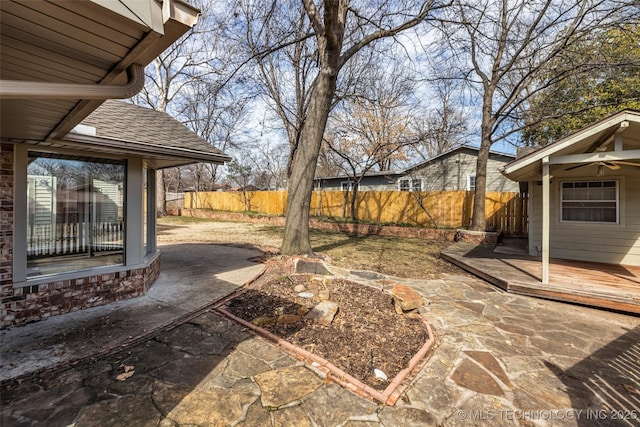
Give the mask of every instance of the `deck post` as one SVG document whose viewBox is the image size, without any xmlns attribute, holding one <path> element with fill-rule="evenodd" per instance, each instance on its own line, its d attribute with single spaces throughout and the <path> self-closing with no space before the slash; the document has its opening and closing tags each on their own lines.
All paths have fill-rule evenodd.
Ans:
<svg viewBox="0 0 640 427">
<path fill-rule="evenodd" d="M 549 284 L 549 244 L 550 222 L 550 176 L 549 157 L 545 156 L 542 160 L 542 254 L 542 284 Z"/>
</svg>

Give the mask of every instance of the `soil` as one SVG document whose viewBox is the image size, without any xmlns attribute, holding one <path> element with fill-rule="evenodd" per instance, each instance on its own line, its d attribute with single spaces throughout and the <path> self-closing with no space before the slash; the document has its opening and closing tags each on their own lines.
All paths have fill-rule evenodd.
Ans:
<svg viewBox="0 0 640 427">
<path fill-rule="evenodd" d="M 339 310 L 331 326 L 324 326 L 302 318 L 299 322 L 288 325 L 280 324 L 260 325 L 272 333 L 325 359 L 376 390 L 383 391 L 429 338 L 423 321 L 396 314 L 391 296 L 379 289 L 339 279 L 319 281 L 310 276 L 291 274 L 292 267 L 285 258 L 267 256 L 265 262 L 269 263 L 271 272 L 249 286 L 247 292 L 230 301 L 228 309 L 235 315 L 249 322 L 261 316 L 275 317 L 282 314 L 297 314 L 319 303 L 319 290 L 329 290 L 331 300 L 339 305 Z M 374 236 L 356 236 L 331 232 L 320 232 L 311 230 L 311 239 L 314 250 L 327 256 L 332 265 L 352 270 L 370 270 L 391 276 L 426 279 L 435 279 L 446 273 L 463 274 L 456 267 L 439 258 L 440 250 L 451 242 L 430 240 Z M 212 221 L 186 217 L 167 217 L 158 220 L 159 242 L 167 244 L 193 241 L 219 244 L 252 245 L 261 249 L 266 254 L 276 254 L 282 243 L 282 228 L 268 225 Z M 305 290 L 314 294 L 314 299 L 301 298 L 293 288 L 299 284 L 305 285 Z M 378 380 L 373 373 L 374 368 L 386 373 L 388 380 Z"/>
<path fill-rule="evenodd" d="M 291 275 L 253 285 L 244 293 L 229 301 L 227 308 L 232 314 L 250 322 L 261 316 L 276 318 L 282 314 L 297 315 L 295 323 L 287 324 L 274 322 L 259 325 L 274 334 L 325 359 L 376 390 L 383 391 L 400 371 L 408 366 L 410 360 L 424 344 L 428 338 L 428 333 L 422 320 L 395 313 L 392 296 L 381 289 L 335 278 L 306 275 Z M 339 309 L 332 323 L 327 326 L 305 319 L 302 315 L 320 301 L 319 294 L 320 290 L 329 291 L 329 299 L 338 305 Z M 304 286 L 304 291 L 314 294 L 312 298 L 299 297 L 299 288 L 293 289 L 298 285 Z M 373 369 L 381 370 L 387 376 L 387 380 L 377 379 Z"/>
</svg>

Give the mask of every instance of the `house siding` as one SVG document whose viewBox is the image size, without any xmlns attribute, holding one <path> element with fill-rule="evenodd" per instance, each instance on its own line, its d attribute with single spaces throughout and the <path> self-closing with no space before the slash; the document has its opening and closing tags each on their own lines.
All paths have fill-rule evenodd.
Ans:
<svg viewBox="0 0 640 427">
<path fill-rule="evenodd" d="M 397 191 L 399 178 L 423 178 L 423 190 L 428 191 L 467 191 L 467 177 L 475 174 L 477 163 L 477 150 L 466 148 L 460 148 L 415 168 L 406 173 L 392 173 L 388 175 L 372 176 L 366 176 L 360 181 L 359 191 Z M 491 153 L 487 165 L 487 191 L 494 192 L 519 192 L 519 184 L 508 179 L 498 170 L 514 159 L 510 157 Z M 334 191 L 341 190 L 341 183 L 347 181 L 346 177 L 339 178 L 319 179 L 322 184 L 322 190 Z"/>
<path fill-rule="evenodd" d="M 360 182 L 359 187 L 359 191 L 387 191 L 397 189 L 396 181 L 396 177 L 386 176 L 364 176 Z M 342 188 L 342 183 L 347 181 L 350 179 L 346 178 L 339 178 L 321 179 L 322 185 L 322 190 L 331 191 L 340 191 Z"/>
<path fill-rule="evenodd" d="M 601 178 L 586 175 L 578 169 L 574 173 L 558 172 L 551 186 L 550 217 L 550 257 L 639 266 L 640 264 L 640 193 L 640 171 L 636 168 L 627 167 L 616 171 L 607 170 L 605 176 Z M 561 183 L 566 181 L 595 180 L 608 180 L 616 179 L 619 183 L 619 224 L 583 223 L 560 222 L 560 193 Z M 529 226 L 530 236 L 529 250 L 531 255 L 539 255 L 537 247 L 541 246 L 542 190 L 540 184 L 530 183 L 530 201 L 531 205 Z"/>
<path fill-rule="evenodd" d="M 477 152 L 470 150 L 456 152 L 449 156 L 441 158 L 410 174 L 402 177 L 411 176 L 417 178 L 423 178 L 426 184 L 425 191 L 449 191 L 468 190 L 467 185 L 468 175 L 475 175 L 477 163 Z M 509 180 L 500 173 L 499 169 L 513 159 L 492 154 L 489 159 L 487 165 L 487 181 L 486 191 L 497 192 L 519 192 L 519 184 Z"/>
</svg>

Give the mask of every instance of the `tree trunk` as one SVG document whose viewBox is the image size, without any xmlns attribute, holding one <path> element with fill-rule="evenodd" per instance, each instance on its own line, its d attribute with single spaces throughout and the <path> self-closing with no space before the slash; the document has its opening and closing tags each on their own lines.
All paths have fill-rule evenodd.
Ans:
<svg viewBox="0 0 640 427">
<path fill-rule="evenodd" d="M 472 214 L 471 230 L 480 231 L 485 231 L 486 227 L 485 202 L 486 194 L 486 185 L 487 165 L 492 142 L 490 134 L 492 128 L 492 124 L 487 124 L 483 122 L 481 129 L 482 136 L 480 148 L 478 153 L 476 171 L 473 216 Z"/>
<path fill-rule="evenodd" d="M 351 195 L 350 206 L 351 209 L 350 216 L 353 221 L 357 220 L 357 208 L 356 204 L 358 193 L 358 183 L 354 182 L 353 187 L 353 191 Z"/>
<path fill-rule="evenodd" d="M 336 86 L 337 71 L 323 68 L 317 78 L 315 87 L 310 96 L 311 101 L 305 123 L 304 123 L 300 141 L 292 159 L 287 198 L 285 230 L 281 253 L 285 255 L 300 254 L 313 254 L 309 237 L 309 224 L 310 208 L 314 176 L 321 144 Z"/>
</svg>

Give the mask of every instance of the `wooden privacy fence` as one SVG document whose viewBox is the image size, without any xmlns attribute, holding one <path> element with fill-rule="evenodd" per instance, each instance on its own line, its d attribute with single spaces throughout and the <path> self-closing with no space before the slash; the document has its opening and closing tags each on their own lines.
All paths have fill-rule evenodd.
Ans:
<svg viewBox="0 0 640 427">
<path fill-rule="evenodd" d="M 416 192 L 397 191 L 363 191 L 357 193 L 356 209 L 357 219 L 372 222 L 443 228 L 465 228 L 470 225 L 474 198 L 474 193 L 465 191 Z M 185 208 L 194 209 L 210 209 L 234 212 L 249 211 L 273 215 L 285 215 L 287 191 L 257 191 L 255 192 L 194 192 L 185 194 Z M 527 195 L 513 192 L 487 192 L 485 206 L 487 226 L 511 234 L 527 234 Z M 339 218 L 350 216 L 350 193 L 340 191 L 316 191 L 312 194 L 311 207 L 311 215 Z"/>
</svg>

